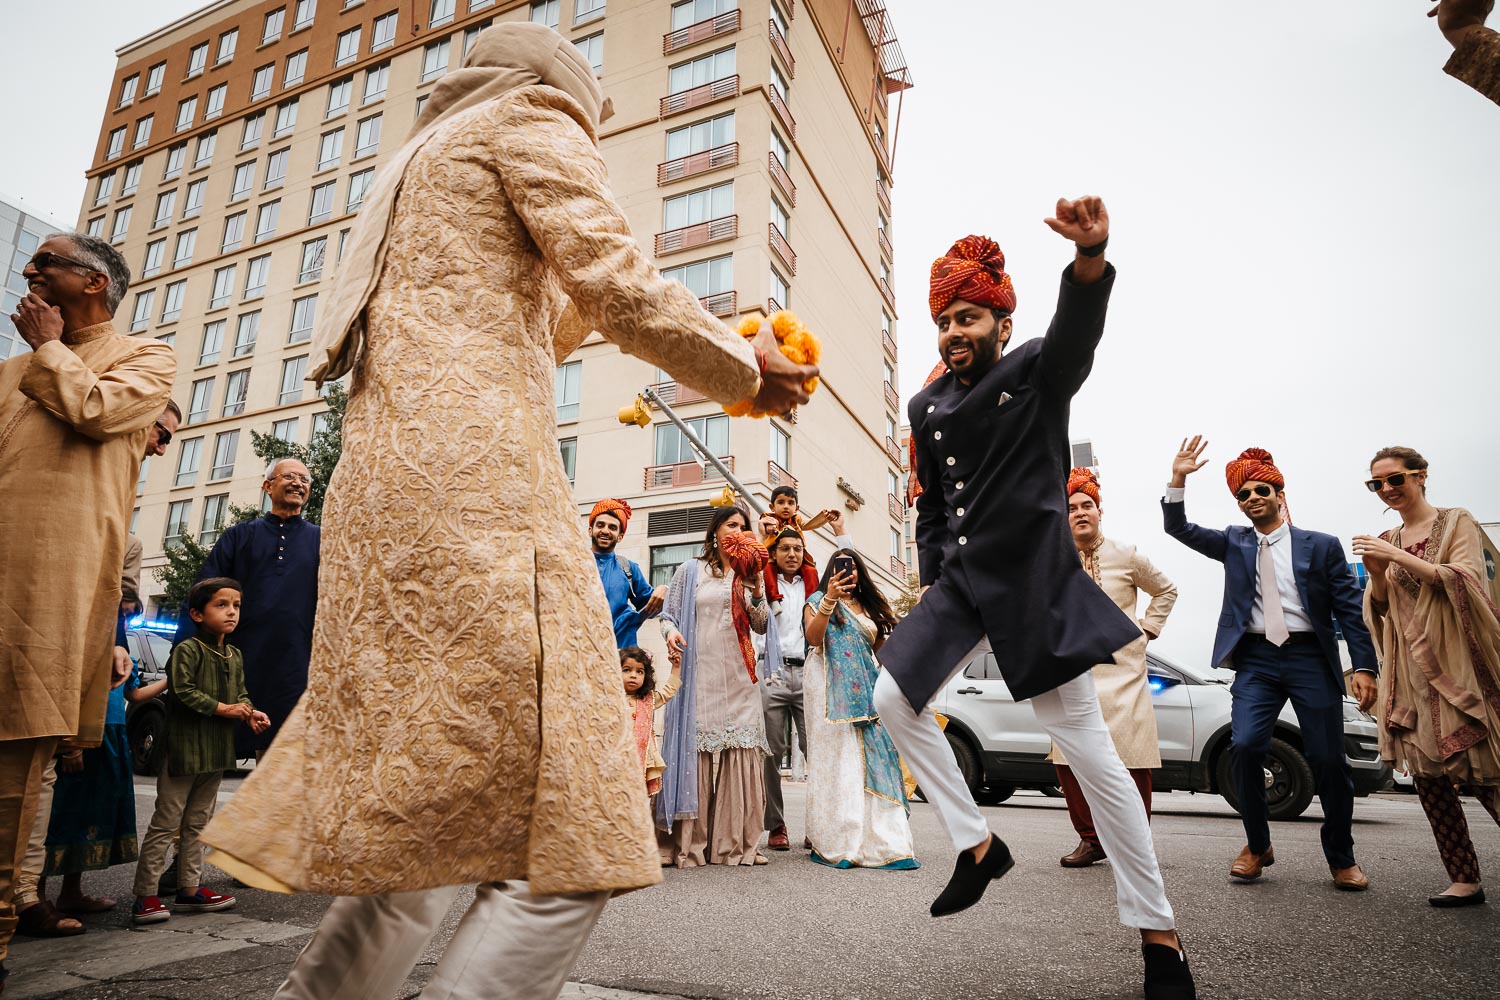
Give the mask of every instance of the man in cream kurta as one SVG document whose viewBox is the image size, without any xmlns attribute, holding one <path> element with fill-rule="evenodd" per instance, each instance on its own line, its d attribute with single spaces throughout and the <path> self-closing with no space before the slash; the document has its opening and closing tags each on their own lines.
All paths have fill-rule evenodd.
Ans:
<svg viewBox="0 0 1500 1000">
<path fill-rule="evenodd" d="M 1132 546 L 1104 538 L 1099 527 L 1102 514 L 1097 476 L 1089 468 L 1074 468 L 1067 485 L 1069 522 L 1083 567 L 1121 610 L 1135 619 L 1140 591 L 1151 597 L 1144 616 L 1137 619 L 1143 635 L 1115 654 L 1115 663 L 1097 665 L 1091 669 L 1103 714 L 1117 751 L 1139 788 L 1149 816 L 1151 804 L 1151 770 L 1161 765 L 1155 718 L 1147 678 L 1146 651 L 1148 640 L 1157 638 L 1178 596 L 1175 585 Z M 1065 867 L 1087 867 L 1107 857 L 1093 827 L 1091 811 L 1082 790 L 1060 751 L 1055 746 L 1052 754 L 1071 819 L 1081 839 L 1076 849 L 1059 861 Z"/>
<path fill-rule="evenodd" d="M 0 363 L 0 665 L 0 964 L 16 924 L 12 898 L 17 851 L 32 830 L 45 766 L 60 738 L 71 737 L 81 746 L 98 745 L 102 738 L 108 690 L 127 676 L 129 657 L 119 664 L 113 645 L 130 513 L 147 432 L 168 401 L 177 365 L 169 345 L 115 333 L 111 319 L 128 286 L 129 268 L 107 241 L 75 235 L 49 237 L 22 271 L 29 290 L 10 319 L 33 350 Z"/>
</svg>

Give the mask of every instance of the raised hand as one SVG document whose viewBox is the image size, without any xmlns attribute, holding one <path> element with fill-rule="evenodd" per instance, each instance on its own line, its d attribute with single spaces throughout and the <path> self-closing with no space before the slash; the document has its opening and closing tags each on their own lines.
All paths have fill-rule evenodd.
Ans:
<svg viewBox="0 0 1500 1000">
<path fill-rule="evenodd" d="M 804 404 L 811 398 L 803 383 L 819 374 L 818 366 L 796 364 L 781 353 L 769 320 L 763 318 L 759 332 L 752 342 L 758 353 L 763 351 L 766 361 L 762 376 L 762 386 L 752 402 L 756 409 L 782 415 L 797 405 Z"/>
<path fill-rule="evenodd" d="M 1103 242 L 1109 235 L 1109 216 L 1102 200 L 1096 196 L 1086 196 L 1072 201 L 1060 198 L 1057 203 L 1054 217 L 1046 219 L 1046 224 L 1056 232 L 1081 247 L 1091 247 Z"/>
<path fill-rule="evenodd" d="M 829 581 L 826 595 L 836 601 L 847 597 L 853 592 L 853 581 L 851 575 L 843 572 L 833 574 Z"/>
<path fill-rule="evenodd" d="M 64 324 L 59 308 L 48 303 L 35 293 L 29 293 L 16 304 L 16 311 L 10 318 L 15 328 L 34 351 L 50 341 L 62 340 Z"/>
<path fill-rule="evenodd" d="M 1170 483 L 1172 488 L 1184 488 L 1187 476 L 1203 468 L 1207 463 L 1207 459 L 1199 460 L 1209 444 L 1201 435 L 1196 435 L 1189 439 L 1184 439 L 1172 462 L 1172 475 Z"/>
<path fill-rule="evenodd" d="M 1464 41 L 1467 34 L 1483 26 L 1494 6 L 1495 0 L 1442 0 L 1429 11 L 1427 16 L 1436 18 L 1440 30 L 1451 44 L 1456 48 Z"/>
</svg>

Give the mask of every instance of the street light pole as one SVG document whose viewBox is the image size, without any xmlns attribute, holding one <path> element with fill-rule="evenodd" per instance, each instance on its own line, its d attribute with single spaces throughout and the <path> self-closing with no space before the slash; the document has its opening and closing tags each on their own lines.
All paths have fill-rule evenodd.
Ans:
<svg viewBox="0 0 1500 1000">
<path fill-rule="evenodd" d="M 695 451 L 714 467 L 755 512 L 759 517 L 767 512 L 757 500 L 724 463 L 711 452 L 690 426 L 684 422 L 651 386 L 646 386 L 640 394 L 643 398 L 658 407 L 669 420 L 681 431 Z"/>
</svg>

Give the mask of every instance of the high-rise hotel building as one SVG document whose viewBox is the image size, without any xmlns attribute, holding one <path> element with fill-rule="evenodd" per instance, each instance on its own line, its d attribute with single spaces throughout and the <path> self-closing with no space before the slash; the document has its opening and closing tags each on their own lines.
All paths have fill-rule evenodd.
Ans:
<svg viewBox="0 0 1500 1000">
<path fill-rule="evenodd" d="M 824 341 L 823 385 L 793 419 L 735 420 L 595 334 L 556 372 L 558 441 L 581 511 L 603 496 L 625 497 L 637 511 L 622 547 L 660 581 L 701 542 L 707 500 L 724 486 L 659 412 L 650 428 L 620 425 L 615 412 L 651 383 L 763 501 L 779 482 L 798 482 L 805 508 L 846 506 L 852 538 L 889 587 L 904 579 L 890 185 L 892 119 L 910 79 L 883 0 L 221 0 L 121 48 L 79 221 L 80 229 L 113 240 L 136 275 L 117 320 L 122 329 L 173 343 L 180 367 L 175 394 L 186 416 L 167 454 L 144 465 L 132 529 L 144 542 L 147 570 L 163 561 L 164 546 L 185 535 L 212 543 L 231 503 L 255 503 L 263 471 L 250 446 L 252 429 L 305 443 L 318 427 L 325 404 L 304 380 L 319 300 L 331 286 L 355 215 L 378 167 L 401 144 L 440 77 L 460 64 L 480 30 L 498 21 L 531 19 L 559 30 L 591 59 L 617 112 L 601 132 L 614 193 L 658 267 L 684 283 L 729 324 L 748 311 L 791 307 Z M 161 591 L 147 571 L 142 593 Z"/>
</svg>

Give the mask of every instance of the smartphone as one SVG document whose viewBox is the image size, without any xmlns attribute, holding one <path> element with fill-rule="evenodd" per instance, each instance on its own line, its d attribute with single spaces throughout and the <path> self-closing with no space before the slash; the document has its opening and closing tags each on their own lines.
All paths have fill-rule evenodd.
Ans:
<svg viewBox="0 0 1500 1000">
<path fill-rule="evenodd" d="M 855 564 L 853 558 L 847 555 L 839 555 L 834 557 L 832 564 L 832 568 L 835 574 L 853 575 L 855 569 Z"/>
</svg>

